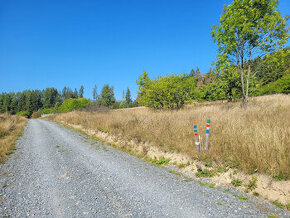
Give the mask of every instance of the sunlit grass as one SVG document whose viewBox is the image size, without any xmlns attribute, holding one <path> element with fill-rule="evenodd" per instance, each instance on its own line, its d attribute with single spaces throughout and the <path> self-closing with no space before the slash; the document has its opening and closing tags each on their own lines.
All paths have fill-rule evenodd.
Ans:
<svg viewBox="0 0 290 218">
<path fill-rule="evenodd" d="M 4 162 L 7 156 L 7 155 L 11 154 L 16 147 L 15 146 L 16 141 L 21 134 L 25 125 L 27 121 L 27 119 L 23 117 L 17 116 L 13 116 L 4 114 L 0 114 L 0 162 Z"/>
<path fill-rule="evenodd" d="M 240 107 L 240 102 L 232 103 L 223 102 L 201 103 L 187 106 L 183 109 L 176 111 L 177 110 L 156 111 L 145 108 L 114 110 L 102 112 L 74 112 L 56 115 L 50 118 L 59 121 L 63 121 L 72 124 L 82 125 L 85 128 L 98 130 L 111 133 L 126 140 L 133 140 L 137 142 L 147 142 L 162 149 L 167 152 L 177 152 L 184 153 L 193 158 L 211 160 L 225 165 L 239 168 L 250 173 L 257 172 L 261 172 L 275 175 L 282 174 L 284 178 L 289 179 L 290 173 L 290 105 L 290 95 L 273 95 L 271 96 L 263 96 L 250 99 L 248 108 L 246 111 Z M 202 137 L 202 143 L 204 140 L 207 119 L 211 119 L 210 140 L 210 151 L 208 155 L 200 155 L 195 152 L 193 125 L 198 125 L 198 132 Z"/>
</svg>

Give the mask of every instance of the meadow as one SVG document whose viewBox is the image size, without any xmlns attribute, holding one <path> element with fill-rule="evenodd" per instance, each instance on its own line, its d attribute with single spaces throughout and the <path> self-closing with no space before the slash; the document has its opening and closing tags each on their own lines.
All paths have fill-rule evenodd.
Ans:
<svg viewBox="0 0 290 218">
<path fill-rule="evenodd" d="M 212 161 L 219 165 L 237 168 L 249 173 L 257 172 L 279 177 L 286 180 L 290 178 L 290 95 L 277 95 L 263 96 L 250 98 L 247 110 L 241 109 L 241 102 L 206 102 L 187 105 L 182 109 L 178 110 L 154 110 L 143 107 L 137 108 L 113 110 L 93 112 L 77 111 L 55 115 L 48 118 L 56 121 L 76 125 L 80 125 L 84 128 L 89 129 L 94 129 L 117 136 L 128 142 L 132 140 L 138 143 L 148 143 L 161 149 L 165 152 L 175 152 L 187 155 L 191 158 L 207 161 Z M 202 142 L 204 142 L 206 126 L 206 120 L 211 119 L 210 140 L 210 149 L 207 154 L 203 153 L 199 154 L 195 151 L 193 125 L 198 125 L 198 131 L 202 138 Z M 143 155 L 146 156 L 146 149 L 143 149 Z"/>
<path fill-rule="evenodd" d="M 16 142 L 18 138 L 22 133 L 23 129 L 27 122 L 27 119 L 23 117 L 19 116 L 13 115 L 0 114 L 0 162 L 3 163 L 6 159 L 9 154 L 11 154 L 16 147 Z"/>
</svg>

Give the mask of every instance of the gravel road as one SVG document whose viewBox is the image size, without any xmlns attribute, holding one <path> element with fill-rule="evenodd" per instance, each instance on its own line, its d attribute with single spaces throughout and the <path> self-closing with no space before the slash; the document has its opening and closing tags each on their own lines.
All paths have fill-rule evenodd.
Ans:
<svg viewBox="0 0 290 218">
<path fill-rule="evenodd" d="M 171 173 L 165 168 L 158 168 L 140 159 L 90 139 L 74 130 L 64 128 L 58 124 L 44 120 L 29 120 L 23 135 L 18 142 L 17 149 L 5 164 L 0 165 L 0 217 L 7 217 L 210 217 L 248 217 L 265 216 L 275 214 L 286 217 L 290 217 L 290 213 L 250 196 L 248 200 L 242 200 L 232 195 L 234 193 L 238 195 L 246 195 L 232 189 L 226 191 L 222 188 L 211 188 L 198 184 L 195 180 L 190 182 L 182 177 Z"/>
</svg>

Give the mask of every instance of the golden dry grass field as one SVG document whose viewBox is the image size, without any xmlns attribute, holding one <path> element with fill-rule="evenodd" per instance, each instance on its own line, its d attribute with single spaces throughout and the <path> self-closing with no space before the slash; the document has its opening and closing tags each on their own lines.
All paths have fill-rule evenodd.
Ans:
<svg viewBox="0 0 290 218">
<path fill-rule="evenodd" d="M 27 119 L 23 117 L 17 116 L 16 115 L 12 116 L 13 115 L 0 114 L 0 162 L 4 162 L 7 157 L 15 148 L 16 142 L 18 138 L 22 133 L 23 129 L 27 122 Z"/>
<path fill-rule="evenodd" d="M 95 112 L 85 112 L 79 111 L 55 115 L 48 118 L 59 122 L 63 122 L 76 125 L 80 125 L 85 128 L 98 130 L 120 136 L 125 140 L 133 140 L 137 142 L 147 142 L 162 149 L 167 152 L 177 152 L 186 154 L 195 159 L 210 160 L 214 161 L 219 164 L 231 166 L 241 169 L 246 172 L 255 172 L 266 173 L 270 175 L 279 175 L 285 179 L 290 179 L 290 95 L 272 95 L 252 98 L 249 101 L 249 105 L 247 110 L 241 109 L 240 102 L 230 103 L 221 102 L 203 103 L 197 103 L 193 105 L 188 105 L 184 109 L 171 111 L 170 110 L 156 111 L 145 108 L 126 109 Z M 204 142 L 206 126 L 206 120 L 211 119 L 210 140 L 210 149 L 209 154 L 198 155 L 195 151 L 193 125 L 197 123 L 199 133 L 202 137 Z"/>
</svg>

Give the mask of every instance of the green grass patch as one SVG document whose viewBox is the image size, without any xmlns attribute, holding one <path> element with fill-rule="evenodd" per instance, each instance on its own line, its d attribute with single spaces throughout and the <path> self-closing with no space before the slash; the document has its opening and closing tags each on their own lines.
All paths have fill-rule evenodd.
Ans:
<svg viewBox="0 0 290 218">
<path fill-rule="evenodd" d="M 216 175 L 216 171 L 215 170 L 211 170 L 205 169 L 204 170 L 198 169 L 198 172 L 196 174 L 197 177 L 214 177 Z"/>
<path fill-rule="evenodd" d="M 275 201 L 271 201 L 272 204 L 280 208 L 284 209 L 285 207 L 286 206 L 282 203 L 276 200 Z"/>
<path fill-rule="evenodd" d="M 247 190 L 251 191 L 257 188 L 257 184 L 258 178 L 255 176 L 253 176 L 251 180 L 249 182 L 247 186 Z"/>
<path fill-rule="evenodd" d="M 213 188 L 217 185 L 214 183 L 210 183 L 209 186 L 211 188 Z"/>
<path fill-rule="evenodd" d="M 288 178 L 288 177 L 282 174 L 276 174 L 278 175 L 274 175 L 273 178 L 275 181 L 280 181 L 289 179 Z"/>
<path fill-rule="evenodd" d="M 175 175 L 182 175 L 180 173 L 175 171 L 175 170 L 170 169 L 169 172 Z"/>
<path fill-rule="evenodd" d="M 248 200 L 248 198 L 246 198 L 246 197 L 234 194 L 231 195 L 235 197 L 236 197 L 242 200 Z"/>
<path fill-rule="evenodd" d="M 208 186 L 208 183 L 206 182 L 197 181 L 199 182 L 196 182 L 202 186 Z"/>
<path fill-rule="evenodd" d="M 217 185 L 215 183 L 211 183 L 199 181 L 197 183 L 201 185 L 202 186 L 208 186 L 209 188 L 213 188 Z"/>
<path fill-rule="evenodd" d="M 209 161 L 205 163 L 205 166 L 208 167 L 212 167 L 212 163 L 213 162 Z"/>
<path fill-rule="evenodd" d="M 231 184 L 235 186 L 236 187 L 241 186 L 242 185 L 242 181 L 239 179 L 233 179 L 231 182 Z"/>
<path fill-rule="evenodd" d="M 169 163 L 171 159 L 169 158 L 159 157 L 161 158 L 157 159 L 156 158 L 151 160 L 151 163 L 158 167 L 162 167 L 162 165 L 165 165 Z"/>
<path fill-rule="evenodd" d="M 219 167 L 217 171 L 219 172 L 217 173 L 224 173 L 228 171 L 228 169 L 227 168 Z"/>
</svg>

